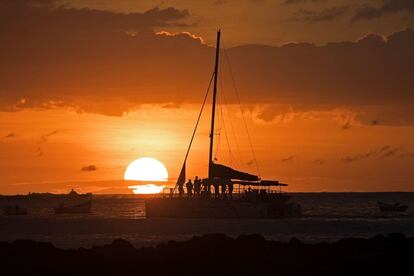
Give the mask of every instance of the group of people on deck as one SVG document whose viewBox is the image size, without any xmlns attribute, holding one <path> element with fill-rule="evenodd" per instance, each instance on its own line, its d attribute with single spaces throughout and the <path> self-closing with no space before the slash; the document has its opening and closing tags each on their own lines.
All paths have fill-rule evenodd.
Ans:
<svg viewBox="0 0 414 276">
<path fill-rule="evenodd" d="M 210 181 L 200 179 L 196 176 L 193 182 L 190 178 L 186 183 L 178 183 L 178 187 L 179 197 L 183 197 L 185 193 L 184 186 L 185 186 L 187 193 L 187 197 L 204 197 L 209 198 L 213 196 L 215 198 L 221 198 L 225 199 L 230 198 L 231 200 L 233 193 L 233 183 L 230 182 L 226 184 L 221 184 L 215 183 L 211 184 Z M 214 189 L 214 193 L 211 192 L 211 185 Z M 220 190 L 221 187 L 221 192 Z"/>
</svg>

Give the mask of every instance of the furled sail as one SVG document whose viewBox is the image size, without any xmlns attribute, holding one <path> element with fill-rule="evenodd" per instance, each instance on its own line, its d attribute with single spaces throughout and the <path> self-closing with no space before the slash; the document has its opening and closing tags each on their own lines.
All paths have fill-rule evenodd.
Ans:
<svg viewBox="0 0 414 276">
<path fill-rule="evenodd" d="M 176 183 L 176 187 L 182 185 L 184 185 L 186 178 L 186 162 L 184 162 L 184 163 L 179 176 Z"/>
<path fill-rule="evenodd" d="M 210 164 L 210 169 L 211 177 L 215 178 L 228 179 L 234 179 L 250 181 L 256 181 L 260 180 L 258 176 L 236 170 L 226 166 L 220 164 L 216 164 L 212 162 Z"/>
</svg>

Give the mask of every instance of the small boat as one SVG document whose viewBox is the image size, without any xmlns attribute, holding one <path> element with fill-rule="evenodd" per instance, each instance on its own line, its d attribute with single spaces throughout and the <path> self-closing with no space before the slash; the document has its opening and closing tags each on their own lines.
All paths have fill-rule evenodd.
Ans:
<svg viewBox="0 0 414 276">
<path fill-rule="evenodd" d="M 25 208 L 21 207 L 17 205 L 13 205 L 15 206 L 8 206 L 3 209 L 4 216 L 5 215 L 9 215 L 7 216 L 14 215 L 12 216 L 19 215 L 26 215 L 28 214 L 28 210 Z"/>
<path fill-rule="evenodd" d="M 405 205 L 401 205 L 398 203 L 391 204 L 379 201 L 377 202 L 379 209 L 380 207 L 381 212 L 405 212 L 408 208 L 409 207 Z"/>
<path fill-rule="evenodd" d="M 55 215 L 56 214 L 82 214 L 89 213 L 91 212 L 92 202 L 91 200 L 88 201 L 77 205 L 69 206 L 65 206 L 64 203 L 61 203 L 59 207 L 54 208 Z"/>
</svg>

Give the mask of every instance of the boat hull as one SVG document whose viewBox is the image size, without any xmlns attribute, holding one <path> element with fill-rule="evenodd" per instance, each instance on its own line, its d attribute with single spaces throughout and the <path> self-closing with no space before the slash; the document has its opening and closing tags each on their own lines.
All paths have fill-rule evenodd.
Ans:
<svg viewBox="0 0 414 276">
<path fill-rule="evenodd" d="M 278 202 L 252 202 L 240 200 L 215 200 L 179 198 L 156 198 L 146 200 L 146 218 L 158 217 L 181 218 L 273 218 L 296 217 L 301 215 L 301 209 L 299 205 L 290 203 Z"/>
</svg>

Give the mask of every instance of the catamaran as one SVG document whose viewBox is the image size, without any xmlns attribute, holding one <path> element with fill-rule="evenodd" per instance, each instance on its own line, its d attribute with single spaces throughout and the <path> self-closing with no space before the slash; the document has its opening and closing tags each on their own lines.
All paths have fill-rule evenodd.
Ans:
<svg viewBox="0 0 414 276">
<path fill-rule="evenodd" d="M 288 185 L 275 180 L 264 180 L 256 175 L 236 170 L 228 166 L 216 163 L 213 154 L 217 91 L 217 83 L 219 72 L 220 42 L 221 31 L 217 31 L 217 40 L 214 71 L 210 80 L 209 88 L 208 88 L 186 153 L 181 171 L 174 189 L 160 197 L 146 198 L 146 218 L 159 217 L 182 218 L 276 218 L 297 216 L 301 216 L 301 208 L 299 204 L 289 203 L 291 196 L 281 191 L 281 187 Z M 197 195 L 193 196 L 183 196 L 181 191 L 178 195 L 175 192 L 177 187 L 183 187 L 186 179 L 186 163 L 194 138 L 207 98 L 212 80 L 213 84 L 212 107 L 208 165 L 208 177 L 202 180 L 203 191 Z M 232 194 L 233 185 L 238 185 L 238 193 Z M 222 191 L 221 195 L 219 194 L 218 187 L 222 187 Z M 213 186 L 216 193 L 212 194 L 211 188 Z M 226 187 L 229 187 L 229 193 L 226 193 Z M 279 186 L 279 190 L 271 189 Z"/>
</svg>

